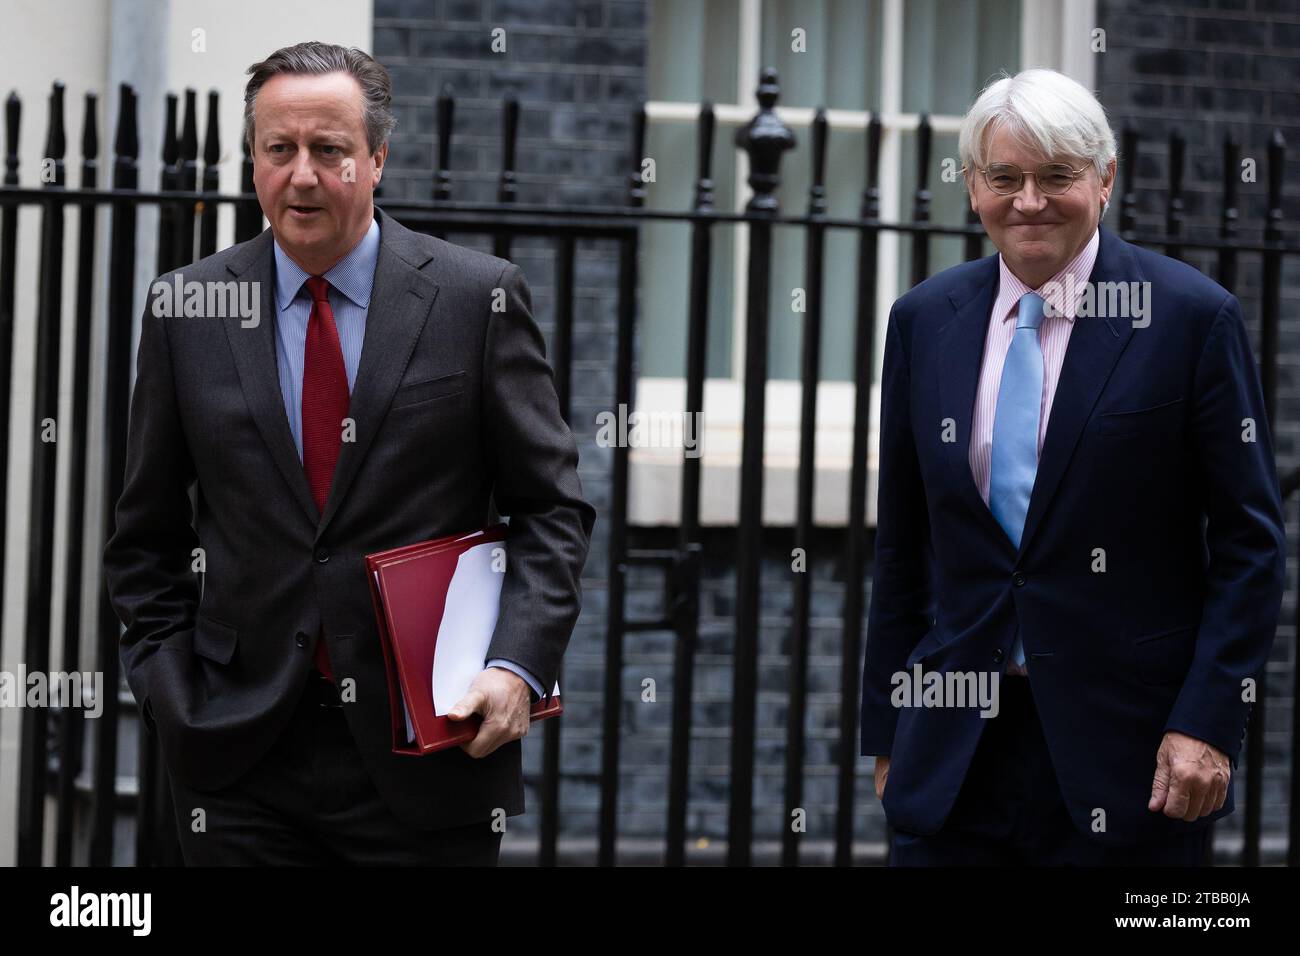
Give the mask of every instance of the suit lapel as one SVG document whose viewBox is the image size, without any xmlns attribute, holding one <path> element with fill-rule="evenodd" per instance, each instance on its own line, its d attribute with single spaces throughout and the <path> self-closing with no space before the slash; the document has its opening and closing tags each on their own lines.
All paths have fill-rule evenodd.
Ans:
<svg viewBox="0 0 1300 956">
<path fill-rule="evenodd" d="M 967 284 L 949 292 L 948 297 L 956 313 L 939 332 L 939 381 L 940 415 L 955 420 L 955 441 L 944 443 L 944 456 L 962 497 L 986 524 L 988 530 L 1011 550 L 1011 542 L 983 501 L 969 465 L 969 450 L 977 390 L 990 314 L 998 283 L 998 259 L 996 255 L 986 259 Z"/>
<path fill-rule="evenodd" d="M 260 320 L 256 326 L 246 328 L 239 316 L 224 318 L 224 325 L 248 408 L 266 444 L 292 495 L 313 523 L 318 520 L 318 513 L 289 425 L 279 384 L 276 343 L 276 324 L 278 320 L 275 296 L 273 239 L 269 228 L 244 245 L 227 263 L 227 268 L 240 282 L 256 282 L 260 291 Z"/>
<path fill-rule="evenodd" d="M 354 440 L 343 442 L 324 512 L 318 513 L 290 428 L 279 384 L 275 335 L 278 315 L 275 302 L 273 241 L 270 228 L 243 246 L 227 263 L 228 270 L 239 280 L 260 282 L 261 320 L 256 327 L 244 328 L 238 315 L 223 320 L 248 406 L 274 460 L 296 500 L 316 527 L 318 541 L 348 490 L 381 423 L 426 322 L 439 287 L 419 269 L 432 258 L 413 233 L 376 208 L 381 234 L 373 291 L 367 314 L 362 352 L 349 406 L 349 416 L 355 421 Z"/>
<path fill-rule="evenodd" d="M 1025 553 L 1058 487 L 1086 423 L 1118 360 L 1134 331 L 1131 320 L 1123 317 L 1098 317 L 1078 316 L 1072 329 L 1056 390 L 1021 540 L 1021 554 Z M 1128 244 L 1103 228 L 1100 232 L 1098 255 L 1089 281 L 1096 292 L 1097 283 L 1142 281 L 1143 276 Z"/>
<path fill-rule="evenodd" d="M 317 529 L 318 542 L 345 497 L 383 419 L 422 332 L 439 287 L 419 269 L 433 257 L 421 247 L 413 233 L 376 208 L 381 230 L 381 240 L 370 306 L 368 310 L 361 356 L 348 413 L 355 422 L 355 441 L 343 443 L 328 498 Z"/>
</svg>

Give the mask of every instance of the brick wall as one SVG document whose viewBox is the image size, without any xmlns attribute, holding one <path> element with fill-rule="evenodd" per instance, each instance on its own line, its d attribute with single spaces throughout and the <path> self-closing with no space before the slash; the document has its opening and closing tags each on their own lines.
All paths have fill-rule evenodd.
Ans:
<svg viewBox="0 0 1300 956">
<path fill-rule="evenodd" d="M 436 97 L 448 86 L 456 99 L 452 162 L 454 199 L 486 202 L 495 199 L 500 163 L 501 101 L 511 93 L 521 101 L 522 111 L 517 159 L 519 203 L 619 204 L 624 201 L 632 111 L 644 94 L 645 46 L 645 5 L 639 0 L 593 0 L 589 3 L 551 0 L 375 0 L 374 55 L 390 69 L 394 84 L 394 106 L 398 122 L 383 183 L 383 198 L 430 198 L 436 140 Z M 491 52 L 492 30 L 505 29 L 506 52 Z"/>
</svg>

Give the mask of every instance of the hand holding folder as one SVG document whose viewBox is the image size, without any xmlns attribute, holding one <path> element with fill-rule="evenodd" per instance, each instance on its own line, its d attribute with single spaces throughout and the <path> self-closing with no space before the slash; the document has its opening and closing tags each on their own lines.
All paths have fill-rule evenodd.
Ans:
<svg viewBox="0 0 1300 956">
<path fill-rule="evenodd" d="M 499 523 L 481 531 L 450 536 L 367 555 L 366 569 L 387 671 L 395 753 L 419 755 L 473 741 L 482 722 L 478 715 L 457 722 L 445 716 L 468 691 L 474 678 L 482 672 L 497 619 L 501 589 L 505 573 L 507 524 Z M 534 721 L 563 713 L 557 683 L 551 694 L 531 706 L 530 717 Z"/>
</svg>

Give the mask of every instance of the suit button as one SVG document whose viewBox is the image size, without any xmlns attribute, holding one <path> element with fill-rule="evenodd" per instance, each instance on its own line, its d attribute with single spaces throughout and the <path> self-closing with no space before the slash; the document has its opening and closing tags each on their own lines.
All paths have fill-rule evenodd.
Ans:
<svg viewBox="0 0 1300 956">
<path fill-rule="evenodd" d="M 1014 586 L 1019 587 L 1024 586 L 1027 580 L 1026 575 L 1018 571 L 1013 574 L 1012 582 Z"/>
<path fill-rule="evenodd" d="M 330 553 L 327 548 L 322 547 L 317 549 L 314 556 L 315 561 L 320 564 L 327 563 L 330 558 Z"/>
<path fill-rule="evenodd" d="M 1005 654 L 1003 649 L 999 648 L 994 651 L 993 660 L 995 664 L 1001 664 L 1005 658 Z"/>
<path fill-rule="evenodd" d="M 298 648 L 304 648 L 307 644 L 307 636 L 301 632 L 298 632 L 295 637 L 295 642 Z"/>
</svg>

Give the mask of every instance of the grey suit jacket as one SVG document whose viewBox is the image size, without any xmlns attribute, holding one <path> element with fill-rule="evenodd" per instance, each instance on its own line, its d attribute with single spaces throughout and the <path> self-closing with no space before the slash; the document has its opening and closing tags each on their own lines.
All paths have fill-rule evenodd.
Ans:
<svg viewBox="0 0 1300 956">
<path fill-rule="evenodd" d="M 458 748 L 422 757 L 394 755 L 384 663 L 364 571 L 364 554 L 485 526 L 498 513 L 509 516 L 508 559 L 497 623 L 488 654 L 518 663 L 551 687 L 580 609 L 580 580 L 596 515 L 578 481 L 576 441 L 561 416 L 552 374 L 521 269 L 507 262 L 412 231 L 376 209 L 382 236 L 361 358 L 349 409 L 355 440 L 344 442 L 323 514 L 315 506 L 286 418 L 277 379 L 272 235 L 271 230 L 155 281 L 144 312 L 131 407 L 125 481 L 103 558 L 111 601 L 126 628 L 120 644 L 123 670 L 173 776 L 193 789 L 213 790 L 233 783 L 267 751 L 290 719 L 311 666 L 322 624 L 336 678 L 354 678 L 357 698 L 343 709 L 375 787 L 401 819 L 423 829 L 455 826 L 524 811 L 520 740 L 476 761 Z M 177 275 L 207 290 L 238 289 L 261 305 L 256 325 L 206 294 L 201 308 L 155 310 L 160 282 L 174 287 Z"/>
</svg>

